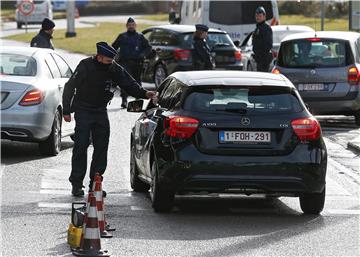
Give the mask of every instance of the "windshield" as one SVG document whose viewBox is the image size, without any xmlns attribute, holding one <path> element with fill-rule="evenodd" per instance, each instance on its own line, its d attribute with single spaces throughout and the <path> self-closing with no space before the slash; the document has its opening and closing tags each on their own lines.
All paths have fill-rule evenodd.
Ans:
<svg viewBox="0 0 360 257">
<path fill-rule="evenodd" d="M 230 46 L 234 46 L 234 45 L 231 39 L 228 34 L 223 33 L 219 33 L 209 32 L 206 41 L 210 48 L 217 47 Z M 193 34 L 191 33 L 187 34 L 183 34 L 182 37 L 183 37 L 182 42 L 183 40 L 184 47 L 188 48 L 192 48 L 193 46 Z"/>
<path fill-rule="evenodd" d="M 226 112 L 255 114 L 272 113 L 286 113 L 301 112 L 303 109 L 295 93 L 290 88 L 284 88 L 268 86 L 264 87 L 265 86 L 257 87 L 215 88 L 197 89 L 188 95 L 183 106 L 184 110 L 206 112 Z"/>
<path fill-rule="evenodd" d="M 311 38 L 307 39 L 304 39 L 284 42 L 282 43 L 278 59 L 278 64 L 282 67 L 305 67 L 303 68 L 310 67 L 316 68 L 319 67 L 341 67 L 346 66 L 349 61 L 346 55 L 346 46 L 345 41 L 340 40 L 328 39 Z"/>
<path fill-rule="evenodd" d="M 1 75 L 23 76 L 35 76 L 37 71 L 37 69 L 36 60 L 32 57 L 14 54 L 1 53 L 0 56 L 0 71 Z"/>
<path fill-rule="evenodd" d="M 210 1 L 209 6 L 209 20 L 214 23 L 226 25 L 234 25 L 255 24 L 255 11 L 257 7 L 262 6 L 266 9 L 266 18 L 269 20 L 273 18 L 272 3 L 269 1 Z"/>
</svg>

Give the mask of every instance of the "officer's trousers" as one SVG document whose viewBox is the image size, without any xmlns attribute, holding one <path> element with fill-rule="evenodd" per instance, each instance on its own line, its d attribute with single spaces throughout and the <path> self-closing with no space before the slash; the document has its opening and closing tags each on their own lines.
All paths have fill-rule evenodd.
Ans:
<svg viewBox="0 0 360 257">
<path fill-rule="evenodd" d="M 110 132 L 110 126 L 107 111 L 99 111 L 81 110 L 75 110 L 75 120 L 76 124 L 75 129 L 74 143 L 72 159 L 72 168 L 69 180 L 74 187 L 80 187 L 83 185 L 83 181 L 86 174 L 87 166 L 87 152 L 89 144 L 90 144 L 89 139 L 91 132 L 94 151 L 93 150 L 92 160 L 90 168 L 90 183 L 92 182 L 96 173 L 100 173 L 102 175 L 105 171 L 107 164 L 107 156 Z"/>
<path fill-rule="evenodd" d="M 269 62 L 258 62 L 260 63 L 256 63 L 257 67 L 257 71 L 262 72 L 269 72 L 270 64 Z"/>
<path fill-rule="evenodd" d="M 143 65 L 144 64 L 140 61 L 135 61 L 131 60 L 121 63 L 121 64 L 132 77 L 141 85 L 141 76 Z M 127 99 L 128 95 L 125 90 L 121 90 L 121 96 L 123 100 Z"/>
</svg>

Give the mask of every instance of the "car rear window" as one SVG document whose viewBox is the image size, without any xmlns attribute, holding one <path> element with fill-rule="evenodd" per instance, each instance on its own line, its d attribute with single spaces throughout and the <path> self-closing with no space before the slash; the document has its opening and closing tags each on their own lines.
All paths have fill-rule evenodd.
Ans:
<svg viewBox="0 0 360 257">
<path fill-rule="evenodd" d="M 0 72 L 2 75 L 19 76 L 35 76 L 37 71 L 37 69 L 36 60 L 32 57 L 14 54 L 2 53 L 0 55 Z"/>
<path fill-rule="evenodd" d="M 271 86 L 263 86 L 259 87 L 238 87 L 222 88 L 224 87 L 194 89 L 185 99 L 183 105 L 184 110 L 206 112 L 229 112 L 245 114 L 284 113 L 292 113 L 301 112 L 303 109 L 299 100 L 294 91 L 288 88 L 283 88 Z"/>
<path fill-rule="evenodd" d="M 209 32 L 208 35 L 207 39 L 207 43 L 211 48 L 214 47 L 233 46 L 235 46 L 234 45 L 229 35 L 225 33 L 223 33 Z M 193 33 L 189 33 L 185 34 L 182 34 L 181 36 L 184 47 L 188 48 L 192 48 L 193 40 Z"/>
<path fill-rule="evenodd" d="M 280 49 L 278 60 L 278 65 L 282 67 L 297 68 L 306 68 L 310 67 L 314 68 L 329 67 L 343 67 L 349 65 L 351 62 L 351 58 L 348 43 L 343 40 L 313 38 L 309 38 L 307 39 L 296 40 L 283 42 Z"/>
</svg>

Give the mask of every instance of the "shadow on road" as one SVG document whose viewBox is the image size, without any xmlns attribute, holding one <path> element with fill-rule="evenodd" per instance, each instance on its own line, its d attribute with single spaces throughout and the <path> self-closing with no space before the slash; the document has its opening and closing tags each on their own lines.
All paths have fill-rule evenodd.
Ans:
<svg viewBox="0 0 360 257">
<path fill-rule="evenodd" d="M 25 162 L 47 158 L 47 156 L 42 156 L 39 151 L 37 143 L 18 142 L 6 140 L 1 140 L 1 163 L 6 165 L 10 165 Z M 62 151 L 73 147 L 73 143 L 70 141 L 62 141 Z"/>
</svg>

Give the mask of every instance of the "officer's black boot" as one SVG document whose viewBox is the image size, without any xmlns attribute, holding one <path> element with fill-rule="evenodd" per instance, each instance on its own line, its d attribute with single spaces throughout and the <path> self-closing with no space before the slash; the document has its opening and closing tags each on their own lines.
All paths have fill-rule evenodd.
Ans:
<svg viewBox="0 0 360 257">
<path fill-rule="evenodd" d="M 123 108 L 127 108 L 127 97 L 122 97 L 122 102 L 121 107 Z"/>
<path fill-rule="evenodd" d="M 73 186 L 72 189 L 72 195 L 76 197 L 79 197 L 84 196 L 84 189 L 83 191 L 82 186 L 78 187 L 80 186 Z"/>
</svg>

